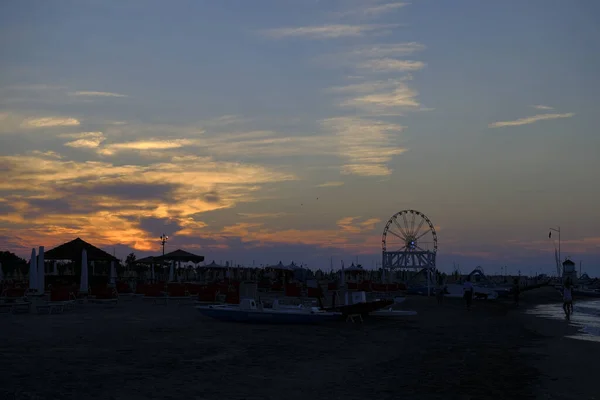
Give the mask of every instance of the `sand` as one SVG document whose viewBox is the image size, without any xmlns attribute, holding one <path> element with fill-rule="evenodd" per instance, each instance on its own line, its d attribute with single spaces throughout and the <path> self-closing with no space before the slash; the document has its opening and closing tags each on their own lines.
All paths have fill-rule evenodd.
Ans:
<svg viewBox="0 0 600 400">
<path fill-rule="evenodd" d="M 191 305 L 158 305 L 142 301 L 122 302 L 113 308 L 92 304 L 79 305 L 76 309 L 61 315 L 0 315 L 0 399 L 282 399 L 286 400 L 303 399 L 528 399 L 539 398 L 562 399 L 594 399 L 596 391 L 584 377 L 598 344 L 561 338 L 569 330 L 562 321 L 549 321 L 527 316 L 507 305 L 476 302 L 473 310 L 467 312 L 460 301 L 448 301 L 439 308 L 434 298 L 410 297 L 401 308 L 418 310 L 420 315 L 401 321 L 366 320 L 364 324 L 336 323 L 325 326 L 266 326 L 217 322 L 200 316 Z M 555 301 L 548 289 L 525 293 L 521 309 L 537 301 Z"/>
</svg>

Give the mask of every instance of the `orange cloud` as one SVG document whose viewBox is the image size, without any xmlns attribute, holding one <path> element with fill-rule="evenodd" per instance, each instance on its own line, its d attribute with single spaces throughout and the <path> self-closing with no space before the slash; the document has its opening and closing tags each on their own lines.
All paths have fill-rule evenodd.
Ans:
<svg viewBox="0 0 600 400">
<path fill-rule="evenodd" d="M 138 250 L 156 249 L 155 239 L 149 237 L 149 233 L 140 228 L 140 218 L 175 219 L 180 227 L 182 235 L 199 233 L 205 225 L 196 221 L 194 216 L 209 211 L 231 207 L 240 202 L 253 201 L 260 197 L 258 193 L 261 184 L 296 179 L 293 175 L 254 165 L 215 161 L 209 158 L 193 157 L 177 157 L 167 162 L 144 165 L 116 165 L 104 162 L 86 162 L 66 161 L 52 153 L 38 153 L 21 156 L 0 156 L 0 166 L 6 173 L 0 183 L 0 190 L 11 193 L 2 204 L 10 209 L 0 215 L 0 234 L 6 235 L 18 228 L 20 244 L 27 245 L 43 242 L 50 246 L 71 239 L 76 235 L 88 238 L 99 245 L 126 244 Z"/>
</svg>

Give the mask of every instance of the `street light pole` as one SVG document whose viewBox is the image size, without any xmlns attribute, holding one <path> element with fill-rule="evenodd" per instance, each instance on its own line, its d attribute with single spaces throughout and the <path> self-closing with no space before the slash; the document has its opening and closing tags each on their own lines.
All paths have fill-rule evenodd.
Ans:
<svg viewBox="0 0 600 400">
<path fill-rule="evenodd" d="M 562 261 L 561 254 L 561 231 L 560 226 L 557 226 L 557 228 L 550 228 L 550 231 L 558 232 L 558 251 L 559 265 Z M 551 232 L 549 236 L 551 237 Z M 559 270 L 559 274 L 560 276 L 560 272 Z"/>
<path fill-rule="evenodd" d="M 167 242 L 168 238 L 168 236 L 164 234 L 163 233 L 160 237 L 162 248 L 162 253 L 163 257 L 165 253 L 165 243 Z"/>
</svg>

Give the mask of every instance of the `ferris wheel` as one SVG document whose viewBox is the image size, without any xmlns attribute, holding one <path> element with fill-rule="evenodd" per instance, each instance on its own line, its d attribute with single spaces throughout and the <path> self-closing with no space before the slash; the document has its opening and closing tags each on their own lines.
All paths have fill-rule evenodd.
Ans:
<svg viewBox="0 0 600 400">
<path fill-rule="evenodd" d="M 433 224 L 425 214 L 415 210 L 403 210 L 393 215 L 388 221 L 384 229 L 382 236 L 382 266 L 385 268 L 435 268 L 436 263 L 437 245 L 437 234 Z"/>
</svg>

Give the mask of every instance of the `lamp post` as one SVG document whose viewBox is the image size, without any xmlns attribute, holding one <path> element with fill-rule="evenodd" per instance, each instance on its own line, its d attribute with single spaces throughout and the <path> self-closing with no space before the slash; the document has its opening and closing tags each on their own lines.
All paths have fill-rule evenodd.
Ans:
<svg viewBox="0 0 600 400">
<path fill-rule="evenodd" d="M 165 253 L 165 245 L 168 239 L 168 236 L 164 234 L 163 233 L 160 237 L 162 248 L 162 253 L 163 257 Z"/>
<path fill-rule="evenodd" d="M 549 237 L 550 239 L 553 231 L 558 233 L 558 257 L 559 265 L 557 265 L 557 272 L 560 277 L 560 263 L 562 262 L 561 253 L 561 231 L 560 226 L 557 226 L 557 228 L 550 228 Z"/>
</svg>

